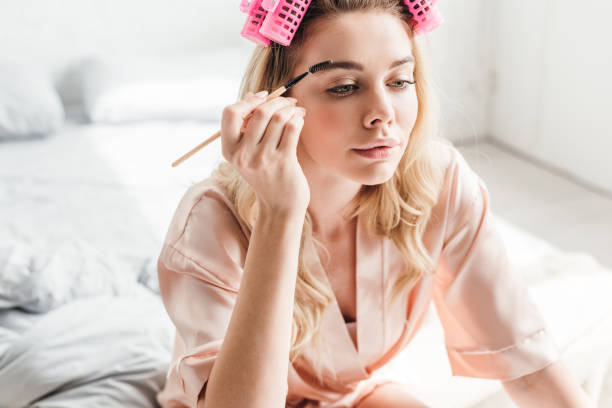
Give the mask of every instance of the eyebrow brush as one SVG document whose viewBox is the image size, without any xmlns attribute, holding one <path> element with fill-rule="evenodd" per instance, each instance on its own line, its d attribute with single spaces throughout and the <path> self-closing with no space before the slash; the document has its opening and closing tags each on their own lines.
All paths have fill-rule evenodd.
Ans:
<svg viewBox="0 0 612 408">
<path fill-rule="evenodd" d="M 324 69 L 334 61 L 328 60 L 311 66 L 307 71 L 292 79 L 267 96 L 265 100 L 266 101 L 276 98 L 280 96 L 304 78 L 310 73 L 313 74 Z M 186 153 L 178 159 L 172 163 L 172 167 L 176 167 L 188 158 L 222 135 L 220 130 L 206 140 Z"/>
</svg>

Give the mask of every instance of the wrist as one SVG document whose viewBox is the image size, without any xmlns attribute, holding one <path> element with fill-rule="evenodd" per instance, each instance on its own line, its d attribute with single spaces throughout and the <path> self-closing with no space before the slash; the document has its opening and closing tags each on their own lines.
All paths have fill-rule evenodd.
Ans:
<svg viewBox="0 0 612 408">
<path fill-rule="evenodd" d="M 264 219 L 272 220 L 273 219 L 280 219 L 286 221 L 303 221 L 306 215 L 307 207 L 301 207 L 285 208 L 268 206 L 260 204 L 259 208 L 258 217 Z"/>
</svg>

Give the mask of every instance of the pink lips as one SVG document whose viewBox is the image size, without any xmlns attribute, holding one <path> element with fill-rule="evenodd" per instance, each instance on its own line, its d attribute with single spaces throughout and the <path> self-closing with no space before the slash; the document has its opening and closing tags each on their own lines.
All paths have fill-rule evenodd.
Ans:
<svg viewBox="0 0 612 408">
<path fill-rule="evenodd" d="M 378 147 L 382 147 L 384 146 L 389 147 L 393 147 L 398 145 L 400 143 L 396 140 L 391 138 L 388 138 L 384 139 L 378 139 L 371 142 L 365 145 L 354 149 L 361 150 L 366 150 Z"/>
<path fill-rule="evenodd" d="M 356 153 L 364 157 L 374 159 L 383 159 L 387 158 L 392 154 L 395 147 L 390 147 L 387 146 L 383 147 L 377 147 L 369 149 L 363 150 L 357 149 L 353 149 Z"/>
<path fill-rule="evenodd" d="M 384 159 L 389 157 L 393 152 L 395 148 L 399 143 L 397 140 L 389 138 L 385 139 L 378 139 L 371 142 L 366 145 L 359 148 L 351 149 L 356 153 L 364 157 L 374 159 Z"/>
</svg>

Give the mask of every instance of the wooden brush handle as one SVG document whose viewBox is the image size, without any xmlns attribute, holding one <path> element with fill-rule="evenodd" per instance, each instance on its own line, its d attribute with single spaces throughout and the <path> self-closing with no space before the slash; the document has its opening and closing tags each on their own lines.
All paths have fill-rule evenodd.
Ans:
<svg viewBox="0 0 612 408">
<path fill-rule="evenodd" d="M 205 146 L 210 143 L 216 139 L 221 135 L 221 131 L 219 130 L 214 134 L 206 140 L 192 149 L 188 152 L 172 163 L 172 167 L 175 167 L 182 163 L 185 160 L 190 157 Z"/>
<path fill-rule="evenodd" d="M 221 129 L 214 134 L 206 140 L 192 149 L 188 152 L 172 163 L 172 168 L 177 166 L 197 152 L 207 145 L 212 142 L 216 139 L 221 136 Z M 285 86 L 282 86 L 275 91 L 266 98 L 266 101 L 273 99 L 283 94 L 287 89 Z M 245 118 L 243 126 L 241 131 L 245 129 L 248 122 L 252 115 L 252 113 Z"/>
</svg>

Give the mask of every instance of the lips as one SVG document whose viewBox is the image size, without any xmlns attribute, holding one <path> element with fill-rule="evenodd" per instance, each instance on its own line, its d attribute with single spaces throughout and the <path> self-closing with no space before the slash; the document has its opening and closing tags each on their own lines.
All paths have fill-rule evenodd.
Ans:
<svg viewBox="0 0 612 408">
<path fill-rule="evenodd" d="M 388 147 L 384 146 L 386 147 L 381 147 L 368 149 L 364 150 L 357 149 L 353 149 L 354 152 L 359 155 L 371 159 L 385 159 L 390 158 L 393 153 L 395 149 L 394 147 Z"/>
<path fill-rule="evenodd" d="M 393 147 L 399 144 L 398 140 L 392 139 L 378 139 L 358 148 L 355 148 L 355 150 L 368 150 L 373 148 L 382 147 Z"/>
</svg>

